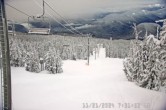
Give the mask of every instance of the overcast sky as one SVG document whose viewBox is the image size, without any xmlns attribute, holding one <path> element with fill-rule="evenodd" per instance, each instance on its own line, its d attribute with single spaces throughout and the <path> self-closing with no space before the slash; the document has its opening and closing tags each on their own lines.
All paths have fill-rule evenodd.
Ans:
<svg viewBox="0 0 166 110">
<path fill-rule="evenodd" d="M 67 17 L 68 18 L 79 18 L 92 15 L 99 12 L 116 11 L 130 9 L 140 7 L 144 7 L 150 5 L 148 4 L 152 4 L 159 3 L 159 0 L 44 0 L 63 16 Z M 40 7 L 38 7 L 42 5 L 42 0 L 7 0 L 6 2 L 11 5 L 15 7 L 20 10 L 21 10 L 30 15 L 39 15 L 42 11 Z M 8 19 L 20 20 L 21 19 L 27 19 L 27 17 L 19 13 L 13 9 L 7 6 L 6 7 Z M 53 13 L 46 5 L 46 11 L 52 15 L 53 15 Z M 47 16 L 49 16 L 48 13 Z"/>
</svg>

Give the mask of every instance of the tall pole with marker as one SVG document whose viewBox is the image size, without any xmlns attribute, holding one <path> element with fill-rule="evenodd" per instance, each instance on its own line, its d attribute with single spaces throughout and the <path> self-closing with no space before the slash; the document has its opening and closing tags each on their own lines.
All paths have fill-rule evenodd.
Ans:
<svg viewBox="0 0 166 110">
<path fill-rule="evenodd" d="M 87 61 L 87 65 L 89 65 L 90 60 L 89 62 L 90 58 L 90 34 L 87 34 L 88 40 L 88 50 Z"/>
<path fill-rule="evenodd" d="M 1 46 L 2 60 L 1 77 L 1 86 L 2 108 L 0 109 L 5 110 L 12 110 L 12 100 L 11 83 L 11 76 L 10 61 L 10 57 L 9 44 L 8 35 L 7 22 L 5 8 L 5 0 L 0 0 L 0 40 Z"/>
<path fill-rule="evenodd" d="M 89 66 L 89 60 L 90 50 L 90 46 L 89 48 L 90 40 L 89 42 L 90 38 L 89 40 L 89 35 L 87 35 L 88 39 L 88 53 L 87 58 L 88 56 L 87 60 L 88 62 L 87 63 Z"/>
<path fill-rule="evenodd" d="M 112 41 L 112 37 L 110 37 L 109 48 L 109 59 L 111 56 L 111 49 Z"/>
</svg>

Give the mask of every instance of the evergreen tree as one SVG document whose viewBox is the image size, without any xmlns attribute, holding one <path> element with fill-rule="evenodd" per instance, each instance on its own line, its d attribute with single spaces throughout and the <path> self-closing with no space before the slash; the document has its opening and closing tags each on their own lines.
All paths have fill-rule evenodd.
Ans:
<svg viewBox="0 0 166 110">
<path fill-rule="evenodd" d="M 48 53 L 46 54 L 45 61 L 46 59 L 45 65 L 45 69 L 50 72 L 50 74 L 62 73 L 63 72 L 62 67 L 62 61 L 57 50 L 53 49 L 50 49 Z"/>
<path fill-rule="evenodd" d="M 18 38 L 17 40 L 13 40 L 13 39 L 9 42 L 11 42 L 10 45 L 10 62 L 11 66 L 18 67 L 23 67 L 25 63 L 25 59 L 24 61 L 25 56 L 23 47 L 20 47 L 23 45 L 20 44 Z"/>
<path fill-rule="evenodd" d="M 35 52 L 31 53 L 33 52 L 29 52 L 29 54 L 28 52 L 26 58 L 25 63 L 26 61 L 25 69 L 28 71 L 38 73 L 41 71 L 40 68 L 40 64 L 39 66 L 40 60 L 38 56 Z"/>
<path fill-rule="evenodd" d="M 143 42 L 140 42 L 138 46 L 136 42 L 136 44 L 134 44 L 130 50 L 129 58 L 127 58 L 124 62 L 125 72 L 128 79 L 129 80 L 134 82 L 138 85 L 145 88 L 156 90 L 160 90 L 161 87 L 166 86 L 165 84 L 166 80 L 166 72 L 165 74 L 166 68 L 166 55 L 165 40 L 166 40 L 164 36 L 161 37 L 161 40 L 156 39 L 153 35 L 151 35 L 147 37 L 146 38 Z"/>
</svg>

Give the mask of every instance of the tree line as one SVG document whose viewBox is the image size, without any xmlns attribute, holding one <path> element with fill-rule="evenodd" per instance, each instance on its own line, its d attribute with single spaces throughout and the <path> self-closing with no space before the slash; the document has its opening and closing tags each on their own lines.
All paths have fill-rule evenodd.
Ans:
<svg viewBox="0 0 166 110">
<path fill-rule="evenodd" d="M 88 38 L 86 37 L 74 37 L 70 36 L 50 35 L 17 35 L 15 36 L 9 36 L 10 52 L 10 58 L 11 66 L 18 67 L 25 67 L 26 71 L 34 72 L 38 73 L 44 70 L 48 71 L 52 74 L 61 73 L 63 72 L 62 65 L 63 65 L 62 60 L 86 60 L 88 56 Z M 97 44 L 103 44 L 104 48 L 106 48 L 106 55 L 107 57 L 118 58 L 125 58 L 127 55 L 129 48 L 129 41 L 123 40 L 113 40 L 94 38 L 90 37 L 90 43 L 89 47 L 90 55 L 94 54 L 95 52 L 94 48 L 97 48 Z"/>
</svg>

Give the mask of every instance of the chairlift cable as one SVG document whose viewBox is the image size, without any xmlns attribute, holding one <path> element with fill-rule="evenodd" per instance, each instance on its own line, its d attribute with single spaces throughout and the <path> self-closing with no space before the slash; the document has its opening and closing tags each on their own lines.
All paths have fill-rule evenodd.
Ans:
<svg viewBox="0 0 166 110">
<path fill-rule="evenodd" d="M 76 33 L 72 30 L 68 28 L 63 24 L 56 19 L 49 13 L 48 12 L 47 10 L 46 13 L 56 21 L 56 22 L 69 31 L 74 34 L 78 34 Z M 22 11 L 7 3 L 5 3 L 6 5 L 10 7 L 23 14 L 29 17 L 33 18 L 33 17 L 26 13 Z M 64 21 L 66 22 L 65 23 L 70 24 L 68 23 L 67 22 L 68 21 L 64 20 L 64 19 L 59 13 L 57 14 L 62 18 L 63 18 L 63 22 Z M 41 8 L 42 8 L 36 0 L 32 0 Z M 45 11 L 42 12 L 44 13 L 40 16 L 44 16 L 45 12 Z M 79 35 L 84 35 L 81 33 L 79 33 Z M 43 4 L 46 3 L 45 0 Z M 49 5 L 48 2 L 47 5 Z M 55 9 L 54 11 L 56 12 Z M 44 8 L 42 9 L 44 10 Z M 50 8 L 51 8 L 51 7 L 50 6 Z M 53 9 L 53 8 L 52 7 L 52 9 Z M 70 27 L 71 27 L 71 26 L 70 25 Z M 76 29 L 75 30 L 76 32 Z"/>
<path fill-rule="evenodd" d="M 69 24 L 65 19 L 64 17 L 51 7 L 48 3 L 44 1 L 49 8 L 55 13 L 62 18 L 63 21 L 70 26 L 70 28 L 77 32 L 78 33 L 83 36 L 83 34 L 71 26 Z"/>
<path fill-rule="evenodd" d="M 45 12 L 56 21 L 56 22 L 69 31 L 74 34 L 78 34 L 76 33 L 70 29 L 66 27 L 66 26 L 61 23 L 56 19 L 47 11 Z M 42 10 L 42 8 L 39 3 L 35 0 L 33 0 L 37 6 L 38 5 Z"/>
<path fill-rule="evenodd" d="M 29 17 L 31 17 L 31 16 L 20 10 L 11 5 L 7 3 L 5 3 L 6 5 L 10 7 L 23 14 Z"/>
</svg>

